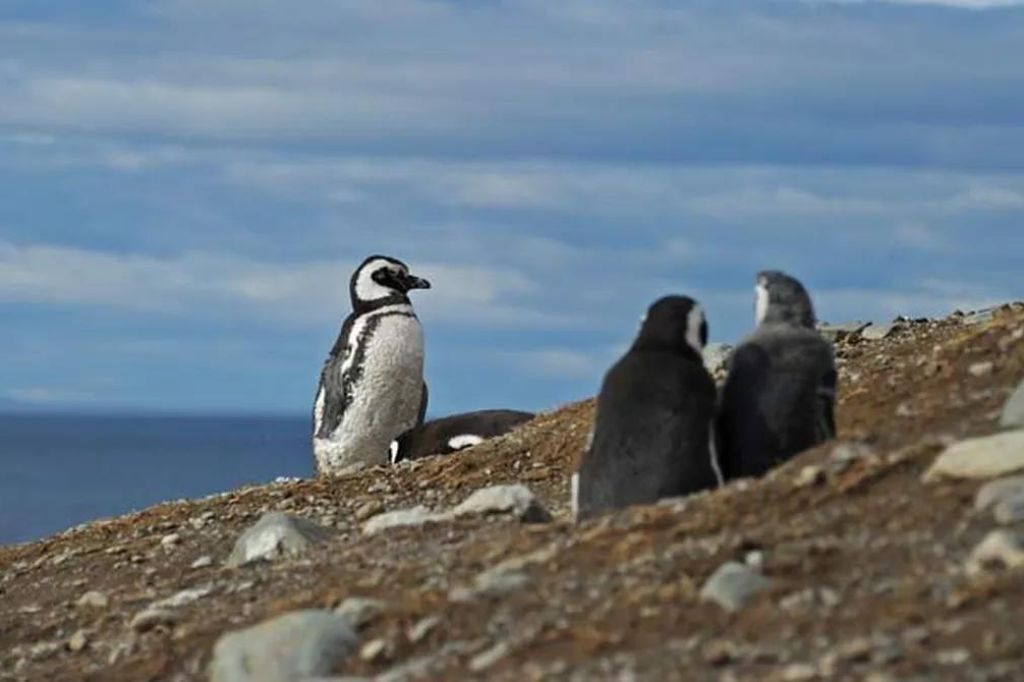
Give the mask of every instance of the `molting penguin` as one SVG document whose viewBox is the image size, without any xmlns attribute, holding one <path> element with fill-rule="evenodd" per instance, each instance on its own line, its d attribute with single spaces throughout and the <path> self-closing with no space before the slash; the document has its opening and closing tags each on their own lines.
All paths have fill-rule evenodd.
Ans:
<svg viewBox="0 0 1024 682">
<path fill-rule="evenodd" d="M 407 295 L 410 290 L 431 287 L 426 280 L 411 275 L 407 266 L 399 260 L 384 256 L 370 256 L 355 270 L 350 281 L 350 293 L 353 311 L 347 318 L 322 370 L 313 412 L 313 444 L 317 473 L 325 475 L 337 475 L 366 466 L 387 463 L 390 443 L 400 434 L 422 422 L 426 411 L 427 391 L 423 378 L 424 350 L 422 329 Z"/>
<path fill-rule="evenodd" d="M 437 454 L 447 454 L 476 445 L 487 439 L 502 435 L 519 425 L 534 418 L 534 413 L 511 410 L 485 410 L 454 415 L 431 421 L 418 426 L 406 432 L 391 444 L 391 463 L 395 464 L 401 461 L 419 458 Z"/>
<path fill-rule="evenodd" d="M 816 320 L 811 299 L 802 284 L 793 277 L 778 271 L 766 271 L 758 274 L 755 291 L 756 330 L 734 349 L 729 359 L 727 377 L 721 393 L 717 430 L 719 462 L 725 479 L 758 476 L 798 453 L 835 436 L 834 409 L 837 377 L 832 346 L 815 329 Z"/>
<path fill-rule="evenodd" d="M 710 438 L 716 398 L 716 387 L 704 366 L 701 353 L 707 341 L 707 324 L 701 307 L 691 298 L 671 295 L 655 302 L 649 309 L 631 349 L 608 371 L 598 395 L 594 427 L 589 444 L 583 453 L 577 474 L 573 478 L 573 505 L 577 518 L 581 519 L 603 511 L 638 504 L 652 503 L 661 498 L 683 495 L 714 487 L 719 483 L 710 449 Z"/>
</svg>

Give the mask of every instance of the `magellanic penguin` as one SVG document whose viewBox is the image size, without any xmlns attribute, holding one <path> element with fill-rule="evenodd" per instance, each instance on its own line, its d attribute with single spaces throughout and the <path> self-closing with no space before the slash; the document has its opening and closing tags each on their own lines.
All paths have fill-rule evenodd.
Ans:
<svg viewBox="0 0 1024 682">
<path fill-rule="evenodd" d="M 407 266 L 399 260 L 380 255 L 367 258 L 354 272 L 350 281 L 350 294 L 353 311 L 347 318 L 322 370 L 313 412 L 313 446 L 317 472 L 322 475 L 337 475 L 366 466 L 388 463 L 390 443 L 402 433 L 422 422 L 426 411 L 427 391 L 423 376 L 424 358 L 423 331 L 407 295 L 410 290 L 431 287 L 428 281 L 411 275 Z"/>
<path fill-rule="evenodd" d="M 718 483 L 710 447 L 710 439 L 716 399 L 716 388 L 702 361 L 702 350 L 707 341 L 707 324 L 701 307 L 690 297 L 669 296 L 656 301 L 647 312 L 638 335 L 630 349 L 606 374 L 598 397 L 593 431 L 573 480 L 573 509 L 578 520 L 604 511 L 639 504 L 652 503 L 661 498 L 679 496 L 715 487 Z"/>
<path fill-rule="evenodd" d="M 756 330 L 733 350 L 728 362 L 728 374 L 722 390 L 717 424 L 718 458 L 725 479 L 759 476 L 798 453 L 835 436 L 834 406 L 837 378 L 833 348 L 815 329 L 816 319 L 810 296 L 798 280 L 782 272 L 766 271 L 758 274 L 755 289 Z"/>
<path fill-rule="evenodd" d="M 483 410 L 455 415 L 427 422 L 404 433 L 391 444 L 391 463 L 395 464 L 401 461 L 420 458 L 437 454 L 447 454 L 477 445 L 485 440 L 504 434 L 521 424 L 534 418 L 534 413 L 511 410 Z"/>
</svg>

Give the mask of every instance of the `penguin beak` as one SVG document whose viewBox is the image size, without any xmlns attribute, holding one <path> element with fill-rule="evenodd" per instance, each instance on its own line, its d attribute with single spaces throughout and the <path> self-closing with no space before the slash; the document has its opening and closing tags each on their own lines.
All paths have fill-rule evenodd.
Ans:
<svg viewBox="0 0 1024 682">
<path fill-rule="evenodd" d="M 402 285 L 406 291 L 417 289 L 428 289 L 432 287 L 428 280 L 410 275 L 408 275 L 402 278 Z"/>
</svg>

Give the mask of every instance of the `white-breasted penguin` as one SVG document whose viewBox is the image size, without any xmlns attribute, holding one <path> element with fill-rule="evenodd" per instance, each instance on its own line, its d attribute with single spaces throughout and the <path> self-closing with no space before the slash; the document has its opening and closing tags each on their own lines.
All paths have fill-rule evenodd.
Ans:
<svg viewBox="0 0 1024 682">
<path fill-rule="evenodd" d="M 764 271 L 757 275 L 755 291 L 755 330 L 733 350 L 728 361 L 728 374 L 722 390 L 716 427 L 718 459 L 725 479 L 759 476 L 800 452 L 835 437 L 834 409 L 837 375 L 832 345 L 817 332 L 813 304 L 805 288 L 797 279 L 778 271 Z"/>
<path fill-rule="evenodd" d="M 670 296 L 658 300 L 649 308 L 638 335 L 630 349 L 606 374 L 598 397 L 593 432 L 573 480 L 573 507 L 578 520 L 604 511 L 639 504 L 652 503 L 661 498 L 684 495 L 715 487 L 718 483 L 710 447 L 710 439 L 716 399 L 715 384 L 702 363 L 702 350 L 707 341 L 707 325 L 702 308 L 690 297 Z"/>
<path fill-rule="evenodd" d="M 427 390 L 423 377 L 424 355 L 423 331 L 407 294 L 411 290 L 431 287 L 428 281 L 411 275 L 406 264 L 394 258 L 378 255 L 367 258 L 354 272 L 350 281 L 350 294 L 353 311 L 346 319 L 323 367 L 313 409 L 313 447 L 317 472 L 322 475 L 339 475 L 365 466 L 388 463 L 390 443 L 402 433 L 422 422 L 426 412 Z"/>
<path fill-rule="evenodd" d="M 521 424 L 534 418 L 534 413 L 512 410 L 483 410 L 453 415 L 426 422 L 404 433 L 391 444 L 391 463 L 395 464 L 401 461 L 420 458 L 438 454 L 447 454 L 476 445 L 486 440 L 506 433 Z"/>
</svg>

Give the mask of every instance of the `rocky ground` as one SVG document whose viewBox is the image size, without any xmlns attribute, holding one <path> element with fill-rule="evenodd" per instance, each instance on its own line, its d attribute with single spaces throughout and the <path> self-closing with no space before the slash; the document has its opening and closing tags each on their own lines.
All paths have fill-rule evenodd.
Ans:
<svg viewBox="0 0 1024 682">
<path fill-rule="evenodd" d="M 0 550 L 0 680 L 240 680 L 282 664 L 281 679 L 372 678 L 386 680 L 489 678 L 495 680 L 565 679 L 806 680 L 1024 680 L 1024 482 L 988 482 L 1024 468 L 1024 429 L 965 446 L 963 440 L 998 433 L 1005 404 L 1024 376 L 1024 305 L 1014 305 L 976 315 L 901 322 L 892 327 L 832 327 L 841 363 L 840 440 L 799 456 L 762 480 L 737 482 L 713 493 L 630 510 L 576 526 L 567 516 L 568 478 L 593 418 L 590 400 L 545 414 L 515 432 L 459 454 L 373 470 L 331 481 L 296 481 L 244 489 L 201 500 L 164 504 L 130 516 L 93 523 L 35 543 Z M 275 510 L 309 521 L 296 525 L 278 515 L 234 545 L 264 514 Z M 500 489 L 459 508 L 475 491 L 510 482 L 528 487 Z M 1013 400 L 1004 418 L 1024 424 L 1024 400 Z M 260 623 L 267 625 L 222 639 L 223 635 Z"/>
</svg>

